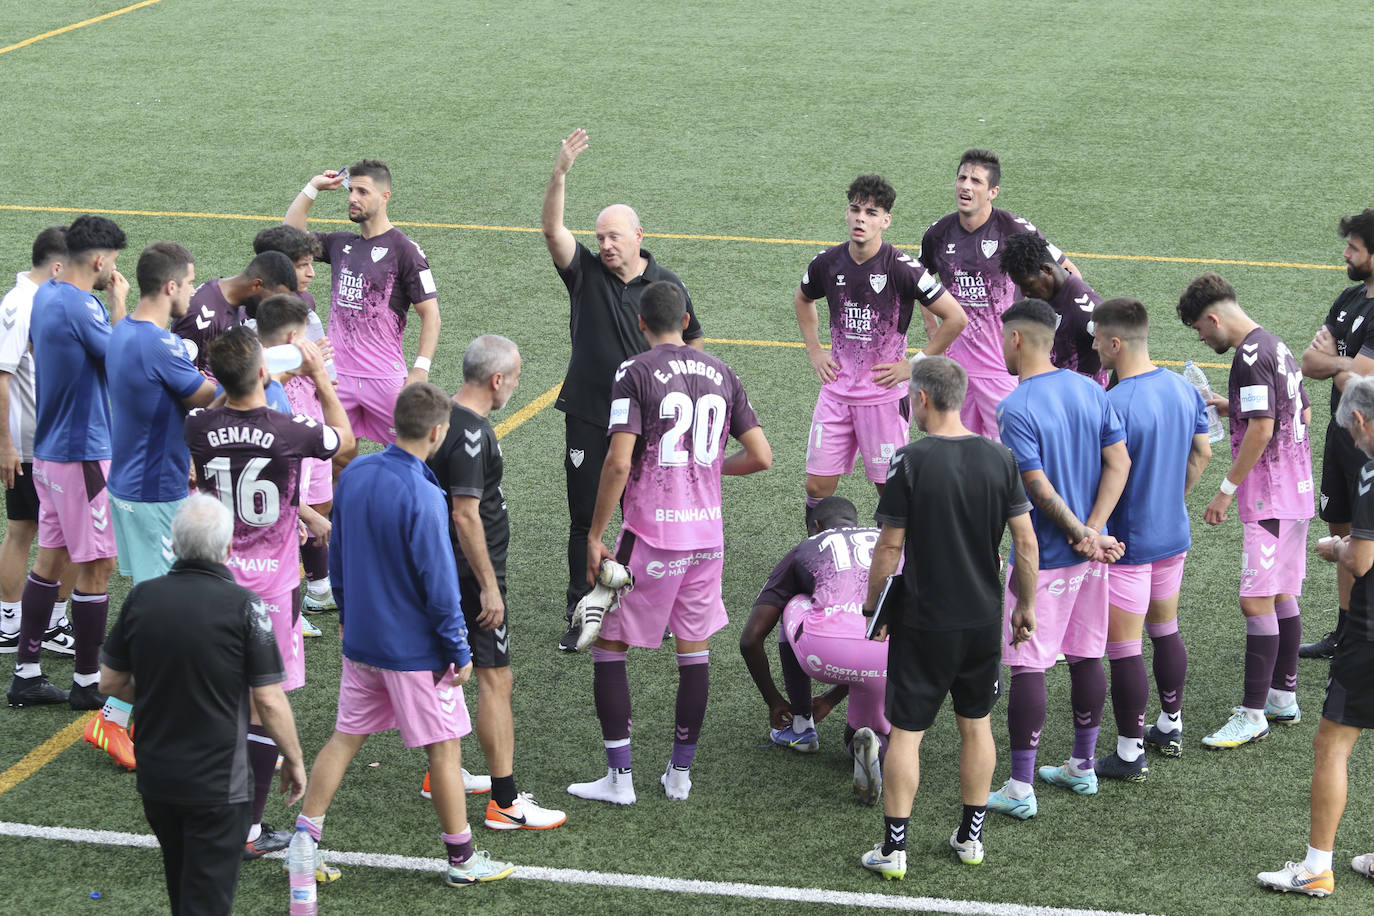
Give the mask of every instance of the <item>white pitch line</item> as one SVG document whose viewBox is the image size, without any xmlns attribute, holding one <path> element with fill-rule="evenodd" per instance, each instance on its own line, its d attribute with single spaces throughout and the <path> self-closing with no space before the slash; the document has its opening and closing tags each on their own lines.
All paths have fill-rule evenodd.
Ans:
<svg viewBox="0 0 1374 916">
<path fill-rule="evenodd" d="M 824 904 L 882 910 L 918 911 L 971 916 L 1141 916 L 1111 911 L 867 893 L 730 882 L 722 882 L 518 865 L 512 878 L 556 883 L 787 902 Z M 154 835 L 0 822 L 0 835 L 102 845 L 154 849 L 159 847 Z M 446 860 L 385 854 L 320 850 L 326 859 L 333 864 L 433 873 L 443 869 Z M 285 852 L 270 853 L 269 858 L 284 859 Z"/>
</svg>

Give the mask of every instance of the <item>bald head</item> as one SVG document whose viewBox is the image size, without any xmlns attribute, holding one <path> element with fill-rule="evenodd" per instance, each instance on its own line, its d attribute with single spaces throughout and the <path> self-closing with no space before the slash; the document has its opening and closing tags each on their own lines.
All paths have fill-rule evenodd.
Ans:
<svg viewBox="0 0 1374 916">
<path fill-rule="evenodd" d="M 617 223 L 624 226 L 633 231 L 641 229 L 640 221 L 636 212 L 626 204 L 612 204 L 603 209 L 599 214 L 596 221 L 598 232 L 603 224 Z"/>
<path fill-rule="evenodd" d="M 642 271 L 640 248 L 643 233 L 638 216 L 632 208 L 623 204 L 615 204 L 605 208 L 598 216 L 595 227 L 595 232 L 598 244 L 598 256 L 606 268 L 627 282 Z"/>
</svg>

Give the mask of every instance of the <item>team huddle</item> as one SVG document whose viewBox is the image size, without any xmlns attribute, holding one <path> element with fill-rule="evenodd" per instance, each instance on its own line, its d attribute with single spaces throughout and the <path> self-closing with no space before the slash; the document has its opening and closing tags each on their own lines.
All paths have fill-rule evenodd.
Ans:
<svg viewBox="0 0 1374 916">
<path fill-rule="evenodd" d="M 989 150 L 967 150 L 956 169 L 956 211 L 929 226 L 915 255 L 884 242 L 897 193 L 881 175 L 861 175 L 846 189 L 848 240 L 813 257 L 793 295 L 799 332 L 820 385 L 806 446 L 804 536 L 767 575 L 725 564 L 722 477 L 767 471 L 773 452 L 737 374 L 703 347 L 704 332 L 683 282 L 644 250 L 638 215 L 622 203 L 600 211 L 593 253 L 563 225 L 566 175 L 590 143 L 581 129 L 562 141 L 540 215 L 546 245 L 570 298 L 571 353 L 557 408 L 565 414 L 568 531 L 565 653 L 590 650 L 606 775 L 566 787 L 575 798 L 634 804 L 628 651 L 674 641 L 679 678 L 671 745 L 659 782 L 668 800 L 687 801 L 709 694 L 710 638 L 728 624 L 721 579 L 749 574 L 762 585 L 739 642 L 779 747 L 815 753 L 821 720 L 843 701 L 857 800 L 884 808 L 883 839 L 859 861 L 885 878 L 904 878 L 921 740 L 948 696 L 959 724 L 962 815 L 949 844 L 962 863 L 982 864 L 987 811 L 1023 821 L 1040 813 L 1035 781 L 1090 797 L 1103 779 L 1145 782 L 1149 747 L 1168 759 L 1182 756 L 1187 653 L 1177 619 L 1190 531 L 1186 498 L 1212 457 L 1213 418 L 1229 417 L 1232 464 L 1203 520 L 1218 526 L 1234 506 L 1242 527 L 1240 602 L 1247 637 L 1240 702 L 1201 743 L 1232 750 L 1302 720 L 1296 697 L 1299 656 L 1332 658 L 1313 779 L 1311 844 L 1304 860 L 1258 876 L 1262 885 L 1321 897 L 1334 891 L 1330 852 L 1345 801 L 1345 765 L 1360 729 L 1374 726 L 1370 572 L 1374 562 L 1374 347 L 1374 208 L 1340 222 L 1351 280 L 1301 357 L 1247 315 L 1225 278 L 1204 273 L 1181 293 L 1175 314 L 1217 353 L 1235 352 L 1224 397 L 1150 361 L 1148 309 L 1133 297 L 1102 298 L 1033 224 L 997 207 L 1001 163 Z M 162 844 L 172 905 L 231 906 L 240 860 L 306 842 L 318 883 L 340 877 L 318 852 L 326 810 L 366 736 L 391 729 L 430 757 L 421 792 L 435 804 L 453 886 L 499 880 L 515 867 L 474 848 L 464 796 L 491 792 L 483 823 L 494 830 L 558 828 L 567 818 L 516 789 L 505 566 L 509 540 L 501 449 L 487 416 L 507 404 L 521 375 L 520 350 L 508 338 L 484 333 L 465 348 L 462 388 L 451 396 L 427 382 L 441 332 L 437 286 L 424 252 L 386 218 L 392 178 L 384 163 L 368 160 L 311 178 L 278 225 L 258 232 L 244 272 L 196 285 L 193 254 L 173 241 L 149 244 L 136 263 L 137 306 L 115 264 L 127 240 L 114 221 L 93 215 L 43 231 L 0 309 L 0 464 L 10 525 L 0 555 L 0 651 L 17 654 L 9 704 L 95 710 L 84 739 L 136 773 L 147 815 Z M 1315 492 L 1303 377 L 1334 380 L 1319 499 L 1330 532 L 1317 553 L 1337 566 L 1342 611 L 1334 632 L 1303 646 L 1299 606 Z M 307 775 L 286 692 L 304 685 L 309 615 L 337 610 L 344 648 L 335 730 Z M 168 632 L 167 604 L 203 588 L 226 596 L 221 650 L 195 658 L 244 702 L 208 715 L 192 692 L 172 688 L 179 648 Z M 1073 742 L 1059 765 L 1036 765 L 1048 707 L 1046 677 L 1062 658 L 1069 670 Z M 309 233 L 306 218 L 320 192 L 343 188 L 357 232 Z M 304 799 L 294 834 L 262 822 L 276 772 L 291 800 Z M 877 494 L 873 525 L 836 489 L 859 459 Z M 1010 744 L 1008 777 L 997 790 L 991 710 L 1004 692 Z M 74 684 L 62 690 L 41 673 L 43 650 L 75 656 Z M 308 290 L 316 260 L 332 266 L 327 332 Z M 107 638 L 108 580 L 117 567 L 135 585 Z M 463 770 L 458 740 L 475 729 L 491 775 Z M 419 354 L 407 368 L 403 334 L 412 308 L 420 316 Z M 1159 716 L 1147 725 L 1151 691 L 1141 645 L 1150 636 Z M 1099 754 L 1099 731 L 1110 692 L 1116 745 Z M 928 343 L 908 359 L 909 329 L 918 307 Z M 765 641 L 775 629 L 784 689 L 774 683 Z M 469 721 L 461 687 L 476 674 L 477 722 Z M 819 300 L 828 305 L 829 347 L 821 345 Z M 623 522 L 613 546 L 605 540 L 617 507 Z M 1374 853 L 1351 865 L 1373 879 Z M 364 437 L 385 448 L 359 455 Z"/>
</svg>

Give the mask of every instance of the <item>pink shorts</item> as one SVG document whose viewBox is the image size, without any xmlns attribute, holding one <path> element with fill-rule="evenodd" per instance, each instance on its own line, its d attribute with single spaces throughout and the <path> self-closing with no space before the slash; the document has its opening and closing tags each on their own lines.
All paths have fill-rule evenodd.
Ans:
<svg viewBox="0 0 1374 916">
<path fill-rule="evenodd" d="M 1177 595 L 1180 590 L 1187 550 L 1179 554 L 1145 564 L 1131 565 L 1112 565 L 1108 579 L 1109 605 L 1133 614 L 1146 614 L 1150 601 L 1160 601 Z"/>
<path fill-rule="evenodd" d="M 381 444 L 395 443 L 394 410 L 396 398 L 404 384 L 404 377 L 392 379 L 377 379 L 353 377 L 340 374 L 338 378 L 338 395 L 356 437 L 370 439 Z"/>
<path fill-rule="evenodd" d="M 35 458 L 32 466 L 35 489 L 39 499 L 38 542 L 41 548 L 65 548 L 73 562 L 81 563 L 118 556 L 118 552 L 105 481 L 110 467 L 110 461 L 55 462 Z"/>
<path fill-rule="evenodd" d="M 1000 443 L 1000 434 L 996 416 L 998 404 L 1014 390 L 1018 382 L 1017 376 L 1006 375 L 991 377 L 969 377 L 967 392 L 960 414 L 962 422 L 970 431 Z"/>
<path fill-rule="evenodd" d="M 313 458 L 304 458 L 302 462 L 302 472 L 308 476 L 307 486 L 303 493 L 302 502 L 307 505 L 314 506 L 331 502 L 333 498 L 332 471 L 332 462 Z"/>
<path fill-rule="evenodd" d="M 1099 658 L 1105 654 L 1108 618 L 1108 574 L 1106 565 L 1085 561 L 1072 566 L 1039 571 L 1035 604 L 1036 630 L 1029 641 L 1011 647 L 1011 614 L 1017 604 L 1010 587 L 1014 580 L 1014 572 L 1008 571 L 1004 623 L 1003 663 L 1009 666 L 1043 670 L 1053 668 L 1059 655 Z"/>
<path fill-rule="evenodd" d="M 634 588 L 622 596 L 618 608 L 604 618 L 600 635 L 605 639 L 643 648 L 661 647 L 665 631 L 669 628 L 676 637 L 691 642 L 704 641 L 729 623 L 722 596 L 723 547 L 681 551 L 654 548 L 630 532 L 622 532 L 617 543 L 616 557 L 632 570 L 635 582 Z M 628 539 L 628 559 L 624 548 Z"/>
<path fill-rule="evenodd" d="M 286 677 L 281 686 L 284 691 L 293 690 L 305 685 L 305 667 L 299 609 L 295 603 L 298 599 L 298 591 L 291 591 L 261 598 L 272 626 L 274 637 L 283 662 L 283 667 Z"/>
<path fill-rule="evenodd" d="M 888 656 L 888 643 L 864 639 L 861 632 L 857 638 L 841 638 L 811 635 L 805 630 L 804 621 L 812 606 L 812 598 L 806 595 L 797 595 L 784 608 L 781 636 L 791 644 L 798 660 L 813 680 L 828 684 L 847 684 L 851 687 L 847 709 L 847 724 L 853 728 L 869 727 L 882 734 L 890 733 L 891 725 L 885 714 Z"/>
<path fill-rule="evenodd" d="M 848 475 L 853 469 L 856 456 L 862 453 L 866 475 L 871 482 L 885 483 L 889 465 L 896 450 L 908 443 L 910 423 L 909 399 L 905 397 L 885 404 L 863 405 L 848 404 L 833 397 L 823 388 L 818 398 L 812 419 L 806 464 L 807 475 L 824 477 Z"/>
<path fill-rule="evenodd" d="M 1240 597 L 1268 597 L 1283 594 L 1299 596 L 1306 573 L 1307 539 L 1309 520 L 1271 520 L 1243 523 Z"/>
<path fill-rule="evenodd" d="M 336 730 L 348 734 L 368 735 L 397 728 L 406 747 L 422 747 L 448 740 L 460 739 L 472 731 L 461 685 L 446 681 L 441 685 L 435 685 L 433 671 L 397 671 L 372 667 L 345 657 L 342 666 Z"/>
</svg>

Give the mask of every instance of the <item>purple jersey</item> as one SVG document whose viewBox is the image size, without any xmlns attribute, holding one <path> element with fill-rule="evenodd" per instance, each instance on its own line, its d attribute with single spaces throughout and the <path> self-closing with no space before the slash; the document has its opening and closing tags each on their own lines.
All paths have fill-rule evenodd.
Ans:
<svg viewBox="0 0 1374 916">
<path fill-rule="evenodd" d="M 197 369 L 204 373 L 209 373 L 208 351 L 210 343 L 229 330 L 241 323 L 239 309 L 226 301 L 217 279 L 202 284 L 193 293 L 187 313 L 173 322 L 169 329 L 185 342 L 193 363 Z"/>
<path fill-rule="evenodd" d="M 917 260 L 884 241 L 875 255 L 859 265 L 850 255 L 848 242 L 820 252 L 811 262 L 801 281 L 802 294 L 813 301 L 824 297 L 828 304 L 833 359 L 840 367 L 836 378 L 824 386 L 832 397 L 849 404 L 881 404 L 900 400 L 908 393 L 905 385 L 884 388 L 873 381 L 872 366 L 906 359 L 907 330 L 917 301 L 925 307 L 943 294 L 945 289 Z"/>
<path fill-rule="evenodd" d="M 315 233 L 325 250 L 321 259 L 332 266 L 332 288 L 328 330 L 339 374 L 357 378 L 390 379 L 403 378 L 407 371 L 402 342 L 411 305 L 435 298 L 436 287 L 424 252 L 400 230 L 394 228 L 367 240 L 355 232 Z"/>
<path fill-rule="evenodd" d="M 680 550 L 717 547 L 723 543 L 721 500 L 721 472 L 727 440 L 760 425 L 733 370 L 718 359 L 687 346 L 663 344 L 623 362 L 616 372 L 612 388 L 609 433 L 628 432 L 638 436 L 623 502 L 624 527 L 656 548 Z"/>
<path fill-rule="evenodd" d="M 1301 384 L 1302 374 L 1287 344 L 1261 327 L 1254 328 L 1236 350 L 1229 377 L 1229 405 L 1232 453 L 1234 461 L 1251 418 L 1266 417 L 1274 419 L 1273 435 L 1254 467 L 1239 485 L 1236 499 L 1241 522 L 1275 519 L 1310 519 L 1314 513 L 1310 442 L 1303 414 L 1310 402 Z"/>
<path fill-rule="evenodd" d="M 864 639 L 868 622 L 861 611 L 867 594 L 869 568 L 879 531 L 875 528 L 843 527 L 821 532 L 798 544 L 777 564 L 755 603 L 780 608 L 798 594 L 810 595 L 814 601 L 812 607 L 805 617 L 802 629 L 808 634 L 825 638 Z"/>
<path fill-rule="evenodd" d="M 1088 284 L 1070 273 L 1049 303 L 1059 316 L 1051 356 L 1054 365 L 1086 376 L 1106 387 L 1110 373 L 1102 369 L 1098 353 L 1094 348 L 1093 312 L 1102 299 Z"/>
<path fill-rule="evenodd" d="M 1011 279 L 1000 269 L 999 251 L 1002 239 L 1022 233 L 1040 233 L 1033 224 L 1004 210 L 993 208 L 988 219 L 974 233 L 964 230 L 955 212 L 934 223 L 926 232 L 922 240 L 920 261 L 937 275 L 966 312 L 969 322 L 945 354 L 960 363 L 971 377 L 1005 377 L 1007 373 L 1003 356 L 1001 336 L 1002 328 L 1001 315 L 1016 299 L 1016 288 Z M 1050 253 L 1061 264 L 1065 259 L 1063 252 L 1051 244 Z"/>
<path fill-rule="evenodd" d="M 304 458 L 329 459 L 341 444 L 333 428 L 301 415 L 291 416 L 265 407 L 243 410 L 224 407 L 193 410 L 186 420 L 185 431 L 200 490 L 218 497 L 235 514 L 231 556 L 227 562 L 239 584 L 266 598 L 291 591 L 299 584 L 298 530 L 301 463 Z"/>
</svg>

